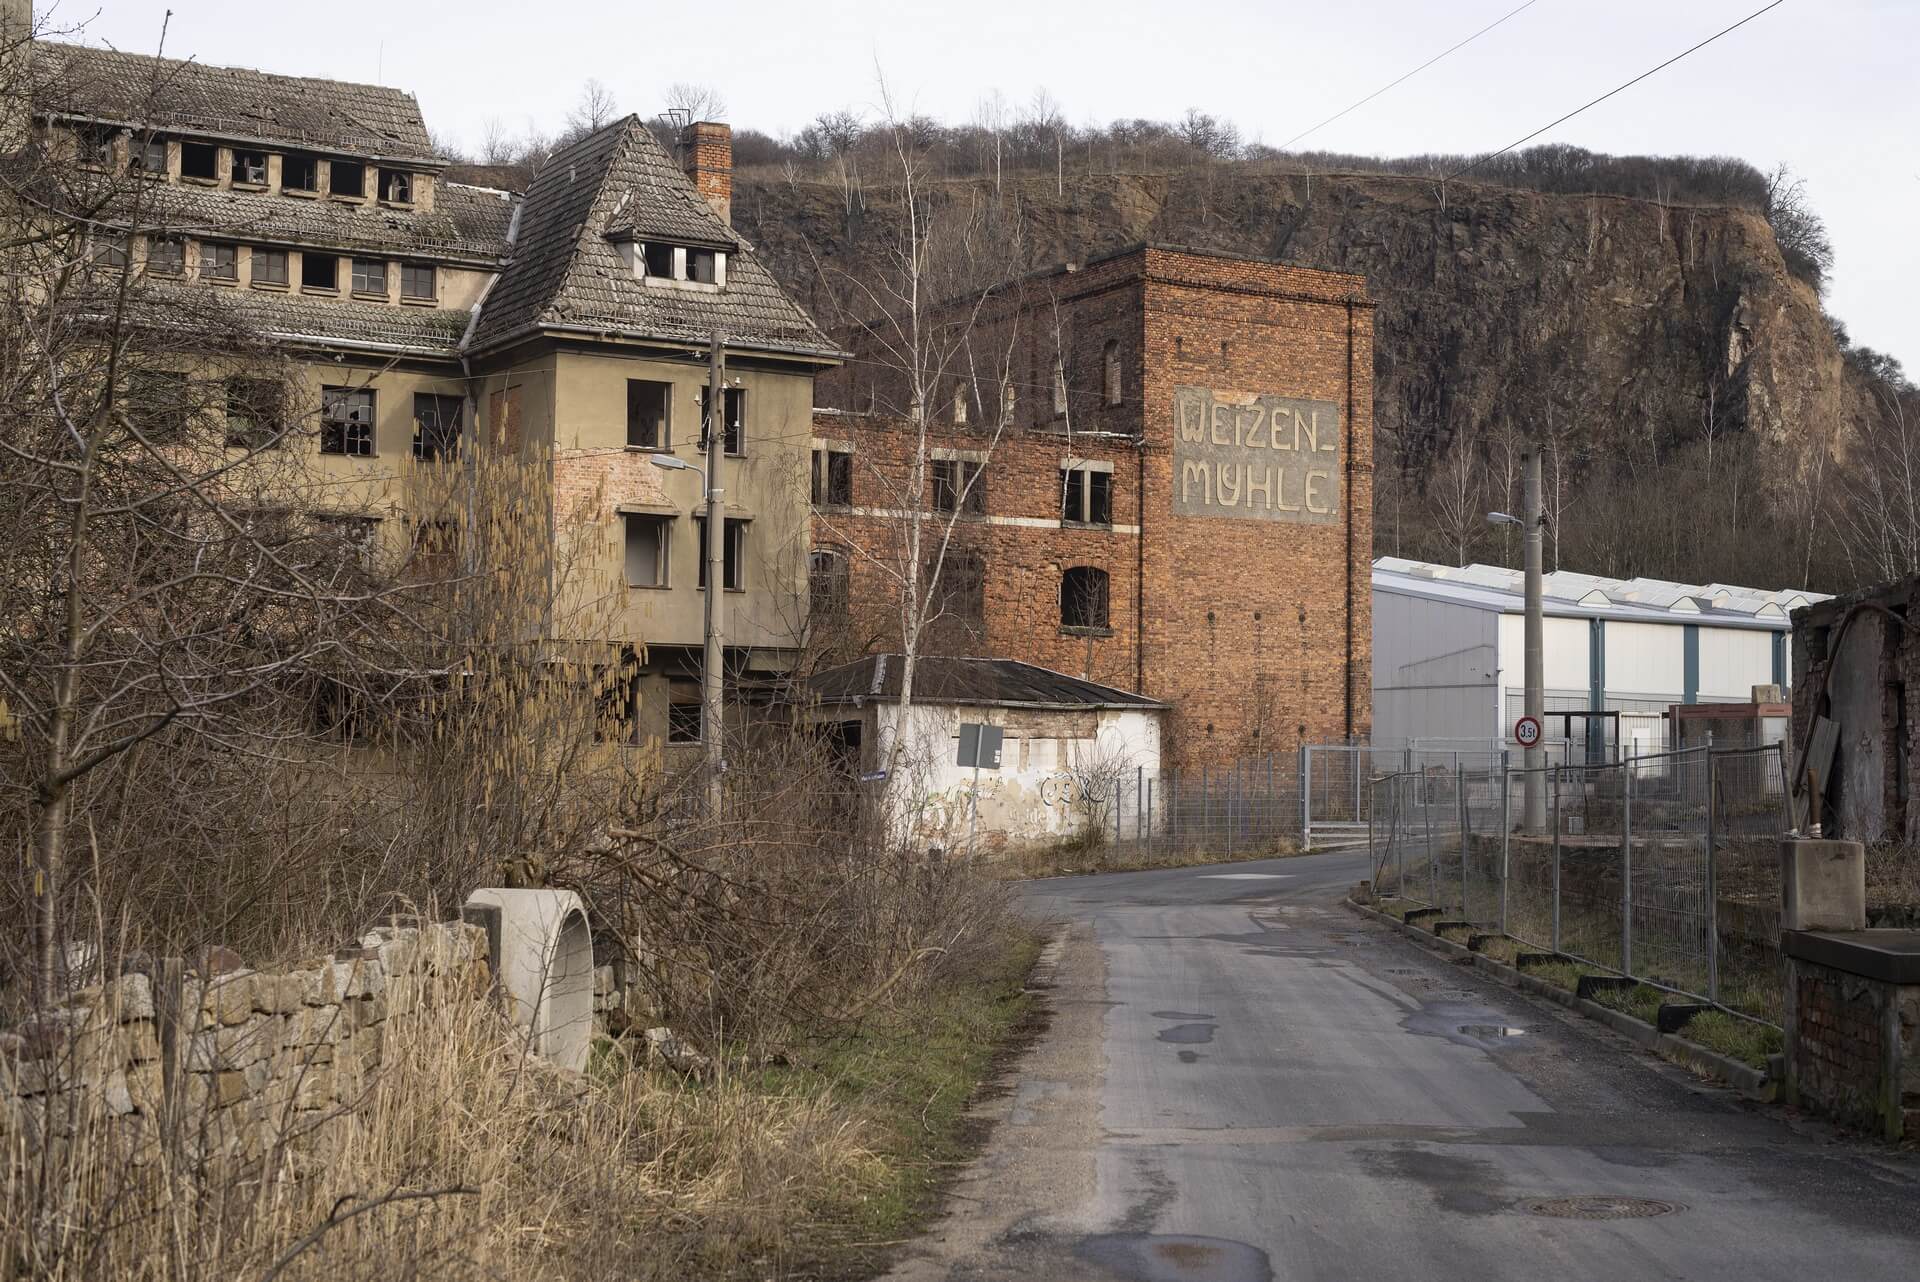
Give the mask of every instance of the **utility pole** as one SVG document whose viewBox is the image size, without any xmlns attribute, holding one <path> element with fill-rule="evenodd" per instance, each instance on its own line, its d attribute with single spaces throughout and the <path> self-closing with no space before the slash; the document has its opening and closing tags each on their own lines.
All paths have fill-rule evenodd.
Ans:
<svg viewBox="0 0 1920 1282">
<path fill-rule="evenodd" d="M 1543 529 L 1545 518 L 1543 501 L 1541 455 L 1536 445 L 1530 446 L 1524 457 L 1523 523 L 1525 598 L 1524 647 L 1524 714 L 1544 727 Z M 1541 834 L 1545 828 L 1546 810 L 1545 747 L 1541 733 L 1533 746 L 1525 748 L 1525 780 L 1522 823 L 1528 834 Z"/>
<path fill-rule="evenodd" d="M 721 467 L 725 456 L 724 333 L 716 329 L 711 336 L 706 411 L 706 581 L 702 683 L 702 734 L 705 750 L 708 811 L 714 817 L 720 814 L 723 792 L 723 644 L 725 623 L 724 580 L 726 533 Z"/>
</svg>

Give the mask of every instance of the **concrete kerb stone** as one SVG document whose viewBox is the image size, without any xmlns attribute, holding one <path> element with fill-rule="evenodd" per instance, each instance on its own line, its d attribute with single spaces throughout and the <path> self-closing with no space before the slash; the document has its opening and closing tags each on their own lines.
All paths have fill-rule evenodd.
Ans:
<svg viewBox="0 0 1920 1282">
<path fill-rule="evenodd" d="M 1608 1027 L 1639 1046 L 1705 1076 L 1717 1078 L 1746 1097 L 1761 1102 L 1772 1102 L 1777 1096 L 1778 1080 L 1766 1072 L 1672 1034 L 1663 1034 L 1656 1027 L 1625 1013 L 1582 998 L 1545 980 L 1529 974 L 1353 900 L 1346 899 L 1346 906 L 1358 915 L 1380 921 L 1433 950 L 1452 957 L 1469 959 L 1472 965 L 1507 986 L 1550 1000 Z"/>
</svg>

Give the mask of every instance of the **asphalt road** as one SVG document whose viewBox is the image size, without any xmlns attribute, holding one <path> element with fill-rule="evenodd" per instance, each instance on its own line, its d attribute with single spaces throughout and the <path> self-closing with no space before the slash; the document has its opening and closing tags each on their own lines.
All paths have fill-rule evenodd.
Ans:
<svg viewBox="0 0 1920 1282">
<path fill-rule="evenodd" d="M 1064 930 L 1046 984 L 1053 1017 L 1004 1095 L 982 1107 L 995 1124 L 985 1154 L 958 1179 L 946 1217 L 894 1269 L 896 1279 L 1124 1279 L 1136 1282 L 1261 1282 L 1265 1279 L 1816 1279 L 1920 1278 L 1920 1162 L 1742 1102 L 1558 1007 L 1508 990 L 1338 906 L 1340 896 L 1363 871 L 1360 855 L 1332 855 L 1026 884 L 1026 905 Z"/>
</svg>

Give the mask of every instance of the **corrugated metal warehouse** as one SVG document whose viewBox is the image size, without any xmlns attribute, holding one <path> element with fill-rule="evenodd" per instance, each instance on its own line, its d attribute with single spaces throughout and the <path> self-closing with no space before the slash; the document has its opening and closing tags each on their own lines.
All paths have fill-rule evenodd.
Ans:
<svg viewBox="0 0 1920 1282">
<path fill-rule="evenodd" d="M 1543 576 L 1545 736 L 1557 759 L 1651 752 L 1666 747 L 1668 707 L 1678 704 L 1749 702 L 1755 685 L 1787 684 L 1789 611 L 1825 597 L 1797 591 L 1605 578 L 1562 570 Z M 1524 577 L 1520 570 L 1479 564 L 1458 568 L 1383 556 L 1373 563 L 1373 745 L 1432 749 L 1512 747 L 1511 728 L 1524 711 Z"/>
</svg>

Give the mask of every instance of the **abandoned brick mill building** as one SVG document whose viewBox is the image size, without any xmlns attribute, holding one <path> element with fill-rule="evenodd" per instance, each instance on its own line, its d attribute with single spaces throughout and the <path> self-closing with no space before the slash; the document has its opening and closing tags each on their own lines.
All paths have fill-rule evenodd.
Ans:
<svg viewBox="0 0 1920 1282">
<path fill-rule="evenodd" d="M 931 457 L 923 495 L 908 494 L 916 434 L 902 417 L 904 380 L 877 344 L 849 338 L 850 359 L 819 380 L 813 449 L 813 569 L 816 630 L 834 623 L 856 648 L 886 647 L 897 636 L 904 511 L 920 500 L 938 516 L 956 511 L 929 648 L 1017 659 L 1150 697 L 1170 705 L 1165 762 L 1190 767 L 1369 734 L 1372 365 L 1372 306 L 1361 277 L 1187 249 L 1145 244 L 1013 283 L 979 314 L 980 338 L 932 395 Z M 983 357 L 1012 352 L 996 377 L 981 374 Z"/>
</svg>

